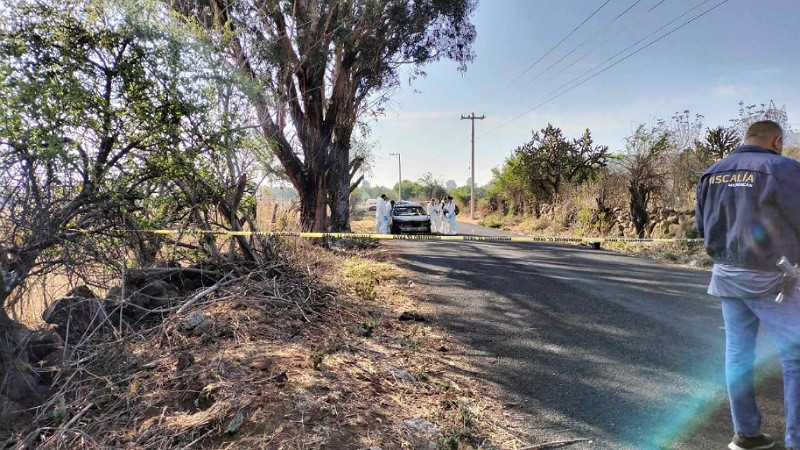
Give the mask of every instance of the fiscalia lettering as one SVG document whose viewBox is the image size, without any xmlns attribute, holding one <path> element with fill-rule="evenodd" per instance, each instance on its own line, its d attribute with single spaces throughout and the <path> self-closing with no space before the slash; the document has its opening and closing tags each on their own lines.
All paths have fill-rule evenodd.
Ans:
<svg viewBox="0 0 800 450">
<path fill-rule="evenodd" d="M 725 184 L 732 183 L 750 183 L 754 182 L 754 174 L 750 172 L 738 172 L 736 173 L 732 173 L 718 174 L 710 177 L 710 184 L 717 184 L 721 183 Z"/>
</svg>

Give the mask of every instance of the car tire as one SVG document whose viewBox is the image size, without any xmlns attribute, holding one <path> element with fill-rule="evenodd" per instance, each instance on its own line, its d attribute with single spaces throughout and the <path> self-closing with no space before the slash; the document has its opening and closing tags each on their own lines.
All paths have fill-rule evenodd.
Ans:
<svg viewBox="0 0 800 450">
<path fill-rule="evenodd" d="M 425 234 L 429 234 L 428 235 L 432 234 L 432 231 L 431 226 L 427 226 L 425 230 Z"/>
<path fill-rule="evenodd" d="M 395 235 L 400 234 L 400 231 L 398 226 L 392 225 L 391 230 L 390 229 L 391 234 Z"/>
</svg>

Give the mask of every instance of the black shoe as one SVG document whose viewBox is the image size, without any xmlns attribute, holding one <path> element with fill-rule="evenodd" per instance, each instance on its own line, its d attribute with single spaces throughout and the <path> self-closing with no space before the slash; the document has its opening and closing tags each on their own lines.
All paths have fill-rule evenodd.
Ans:
<svg viewBox="0 0 800 450">
<path fill-rule="evenodd" d="M 767 449 L 771 448 L 775 445 L 775 441 L 768 435 L 764 434 L 754 437 L 748 437 L 740 433 L 736 433 L 732 441 L 728 446 L 729 449 L 734 450 L 748 450 Z"/>
</svg>

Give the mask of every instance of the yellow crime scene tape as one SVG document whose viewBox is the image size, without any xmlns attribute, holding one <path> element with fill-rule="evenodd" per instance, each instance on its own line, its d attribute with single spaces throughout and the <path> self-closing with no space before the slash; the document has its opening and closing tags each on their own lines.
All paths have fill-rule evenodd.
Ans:
<svg viewBox="0 0 800 450">
<path fill-rule="evenodd" d="M 289 232 L 241 231 L 190 229 L 173 230 L 169 229 L 153 229 L 149 230 L 116 230 L 163 235 L 188 234 L 200 235 L 204 234 L 228 236 L 296 237 L 301 238 L 358 239 L 396 240 L 429 241 L 456 241 L 479 242 L 526 242 L 530 243 L 543 242 L 572 243 L 589 243 L 593 244 L 621 242 L 630 243 L 657 243 L 680 242 L 703 242 L 703 239 L 695 238 L 630 238 L 608 237 L 549 237 L 527 236 L 483 236 L 461 235 L 405 235 L 358 233 Z M 86 233 L 90 230 L 73 229 L 73 231 Z"/>
</svg>

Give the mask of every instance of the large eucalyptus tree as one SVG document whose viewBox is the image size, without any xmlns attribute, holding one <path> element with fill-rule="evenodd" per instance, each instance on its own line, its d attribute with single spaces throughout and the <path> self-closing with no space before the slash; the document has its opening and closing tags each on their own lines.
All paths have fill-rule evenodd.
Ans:
<svg viewBox="0 0 800 450">
<path fill-rule="evenodd" d="M 475 38 L 475 30 L 470 20 L 478 0 L 170 0 L 173 8 L 200 25 L 209 41 L 227 50 L 229 62 L 251 86 L 251 102 L 257 113 L 258 125 L 300 196 L 302 225 L 305 230 L 349 230 L 349 198 L 352 174 L 360 160 L 350 156 L 351 135 L 358 118 L 379 108 L 388 90 L 399 83 L 402 75 L 417 76 L 425 64 L 445 58 L 456 61 L 461 71 L 473 57 L 471 46 Z"/>
</svg>

